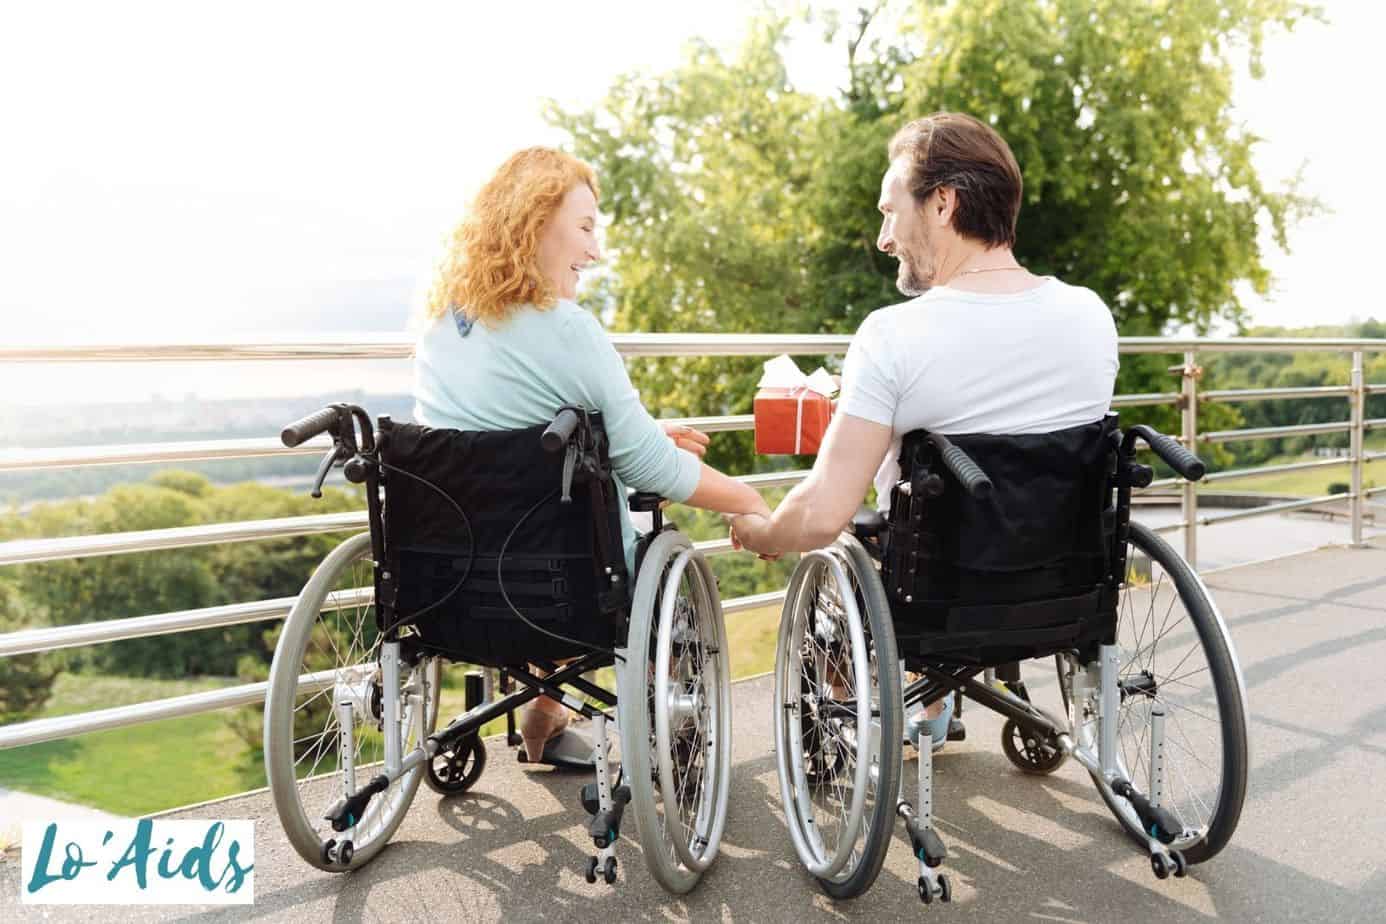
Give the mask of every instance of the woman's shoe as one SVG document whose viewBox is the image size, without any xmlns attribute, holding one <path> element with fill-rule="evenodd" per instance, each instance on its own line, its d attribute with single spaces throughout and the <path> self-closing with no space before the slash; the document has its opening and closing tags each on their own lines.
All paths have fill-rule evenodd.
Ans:
<svg viewBox="0 0 1386 924">
<path fill-rule="evenodd" d="M 954 712 L 954 696 L 950 693 L 943 698 L 943 709 L 937 717 L 931 719 L 925 718 L 923 708 L 917 705 L 912 710 L 905 724 L 906 732 L 911 744 L 919 746 L 920 740 L 926 730 L 931 740 L 931 750 L 937 753 L 947 742 L 949 728 Z"/>
<path fill-rule="evenodd" d="M 562 734 L 567 728 L 569 721 L 569 714 L 566 709 L 562 712 L 553 712 L 530 706 L 524 712 L 519 723 L 519 729 L 528 762 L 536 763 L 541 760 L 547 743 Z"/>
</svg>

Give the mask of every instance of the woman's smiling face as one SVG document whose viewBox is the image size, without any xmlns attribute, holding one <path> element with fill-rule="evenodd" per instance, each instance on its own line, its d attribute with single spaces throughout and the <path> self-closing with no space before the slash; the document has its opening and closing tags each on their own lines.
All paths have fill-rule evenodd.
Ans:
<svg viewBox="0 0 1386 924">
<path fill-rule="evenodd" d="M 556 296 L 563 299 L 575 299 L 580 270 L 601 257 L 596 237 L 597 207 L 596 197 L 586 183 L 578 183 L 567 192 L 559 207 L 541 233 L 537 255 L 540 270 L 552 285 Z"/>
</svg>

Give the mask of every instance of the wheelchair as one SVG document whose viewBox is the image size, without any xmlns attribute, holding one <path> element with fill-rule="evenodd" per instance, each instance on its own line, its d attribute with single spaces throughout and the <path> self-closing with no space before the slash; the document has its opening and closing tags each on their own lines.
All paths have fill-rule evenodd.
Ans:
<svg viewBox="0 0 1386 924">
<path fill-rule="evenodd" d="M 289 612 L 273 656 L 264 717 L 264 762 L 276 810 L 289 842 L 306 862 L 327 872 L 360 868 L 381 851 L 401 822 L 422 781 L 444 797 L 464 793 L 477 782 L 487 762 L 482 726 L 505 715 L 513 736 L 515 710 L 544 693 L 591 721 L 593 782 L 580 788 L 595 850 L 584 870 L 586 881 L 617 881 L 616 847 L 627 806 L 632 809 L 645 862 L 656 880 L 674 894 L 690 891 L 718 854 L 729 792 L 731 703 L 725 630 L 716 581 L 687 536 L 662 522 L 660 497 L 636 493 L 631 508 L 651 512 L 655 527 L 641 542 L 633 581 L 622 548 L 617 492 L 600 414 L 565 406 L 549 425 L 491 433 L 436 429 L 379 418 L 376 428 L 360 407 L 338 403 L 285 427 L 281 439 L 290 448 L 324 432 L 334 438 L 312 488 L 315 498 L 332 467 L 365 488 L 370 530 L 344 541 L 320 563 Z M 441 665 L 451 660 L 499 671 L 500 685 L 474 671 L 465 678 L 465 711 L 439 730 Z M 619 766 L 612 758 L 608 734 L 614 708 L 621 746 Z M 614 667 L 614 691 L 587 677 Z"/>
<path fill-rule="evenodd" d="M 1003 715 L 1002 751 L 1025 774 L 1051 774 L 1071 756 L 1087 770 L 1109 811 L 1149 858 L 1155 877 L 1184 876 L 1188 866 L 1211 859 L 1228 843 L 1238 823 L 1246 789 L 1248 753 L 1245 689 L 1228 630 L 1198 574 L 1152 530 L 1130 520 L 1131 490 L 1151 484 L 1153 471 L 1133 458 L 1137 438 L 1186 479 L 1202 478 L 1204 463 L 1177 442 L 1143 425 L 1120 431 L 1115 413 L 1094 424 L 1039 435 L 946 437 L 920 430 L 904 436 L 888 518 L 865 509 L 833 546 L 805 554 L 791 579 L 776 646 L 774 735 L 779 787 L 791 840 L 803 865 L 828 895 L 846 899 L 866 892 L 878 875 L 899 817 L 918 866 L 917 891 L 923 903 L 951 900 L 946 847 L 932 821 L 932 750 L 926 733 L 920 744 L 914 793 L 904 787 L 902 729 L 904 713 L 958 693 Z M 1018 678 L 1019 661 L 1053 657 L 1065 715 L 1054 715 L 1034 704 Z"/>
</svg>

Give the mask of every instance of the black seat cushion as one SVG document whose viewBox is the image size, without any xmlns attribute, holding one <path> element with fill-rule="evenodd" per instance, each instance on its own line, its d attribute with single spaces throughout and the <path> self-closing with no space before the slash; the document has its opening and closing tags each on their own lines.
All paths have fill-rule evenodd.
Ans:
<svg viewBox="0 0 1386 924">
<path fill-rule="evenodd" d="M 492 665 L 583 654 L 589 645 L 607 648 L 622 636 L 628 592 L 614 484 L 604 470 L 574 483 L 570 504 L 559 499 L 564 456 L 541 449 L 542 425 L 521 430 L 490 432 L 460 431 L 381 421 L 381 456 L 384 462 L 386 560 L 391 577 L 381 584 L 385 602 L 393 606 L 396 617 L 415 626 L 426 645 L 460 659 Z"/>
</svg>

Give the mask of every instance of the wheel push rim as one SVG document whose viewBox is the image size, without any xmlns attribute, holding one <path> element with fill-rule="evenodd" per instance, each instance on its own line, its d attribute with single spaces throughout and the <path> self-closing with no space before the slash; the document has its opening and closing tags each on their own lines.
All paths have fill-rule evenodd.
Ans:
<svg viewBox="0 0 1386 924">
<path fill-rule="evenodd" d="M 345 698 L 353 703 L 353 791 L 359 791 L 384 769 L 383 719 L 378 722 L 371 711 L 376 697 L 383 697 L 380 661 L 381 641 L 376 626 L 372 585 L 374 565 L 368 549 L 347 563 L 322 601 L 311 626 L 293 654 L 300 673 L 291 694 L 288 754 L 292 761 L 294 803 L 302 825 L 320 841 L 351 839 L 358 857 L 368 858 L 367 851 L 391 834 L 396 817 L 407 808 L 423 768 L 416 766 L 371 800 L 357 825 L 337 833 L 323 816 L 345 793 L 346 768 L 340 749 L 340 722 L 335 702 Z M 435 722 L 434 694 L 439 680 L 438 660 L 428 657 L 400 676 L 402 755 L 418 746 L 416 708 L 404 690 L 417 691 L 423 705 L 426 730 Z"/>
<path fill-rule="evenodd" d="M 666 834 L 683 864 L 697 873 L 706 869 L 717 855 L 725 817 L 726 769 L 730 743 L 723 731 L 727 679 L 722 668 L 723 632 L 693 549 L 685 549 L 675 558 L 666 575 L 665 588 L 660 609 L 652 690 L 656 763 Z M 687 576 L 690 593 L 679 592 Z"/>
<path fill-rule="evenodd" d="M 870 663 L 856 593 L 838 556 L 820 549 L 806 554 L 801 562 L 798 583 L 791 589 L 792 617 L 783 622 L 776 669 L 776 746 L 783 800 L 793 842 L 802 862 L 811 874 L 829 880 L 850 878 L 864 819 L 864 810 L 875 753 Z M 820 747 L 835 747 L 835 757 L 849 767 L 811 784 L 805 768 L 804 728 L 806 717 Z M 831 668 L 855 709 L 845 711 L 838 704 L 828 675 Z M 825 828 L 815 795 L 825 808 L 831 808 L 834 825 Z M 813 613 L 832 618 L 821 628 L 817 619 L 809 626 Z M 842 783 L 850 773 L 853 790 L 847 798 Z M 840 656 L 844 643 L 850 651 L 850 659 Z M 831 849 L 824 839 L 836 830 Z M 810 663 L 814 674 L 806 675 L 805 669 Z"/>
</svg>

